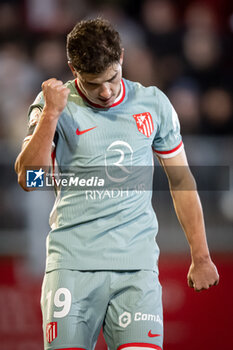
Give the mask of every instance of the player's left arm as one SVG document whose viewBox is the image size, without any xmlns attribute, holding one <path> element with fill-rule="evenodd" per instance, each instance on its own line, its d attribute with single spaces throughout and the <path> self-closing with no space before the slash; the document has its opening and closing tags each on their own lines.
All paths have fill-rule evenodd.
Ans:
<svg viewBox="0 0 233 350">
<path fill-rule="evenodd" d="M 217 285 L 219 281 L 219 277 L 217 269 L 211 259 L 208 247 L 206 236 L 204 220 L 201 202 L 196 187 L 195 180 L 190 170 L 184 150 L 172 158 L 158 158 L 165 171 L 168 178 L 170 190 L 173 200 L 175 210 L 179 221 L 184 231 L 190 247 L 192 262 L 188 274 L 188 285 L 198 291 L 209 288 L 214 285 Z"/>
</svg>

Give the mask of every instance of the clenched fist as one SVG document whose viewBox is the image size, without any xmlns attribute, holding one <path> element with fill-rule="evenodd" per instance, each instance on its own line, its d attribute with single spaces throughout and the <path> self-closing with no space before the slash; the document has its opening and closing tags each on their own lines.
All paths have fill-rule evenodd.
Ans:
<svg viewBox="0 0 233 350">
<path fill-rule="evenodd" d="M 210 259 L 207 261 L 203 262 L 194 264 L 193 262 L 191 265 L 187 277 L 189 286 L 195 289 L 195 291 L 199 291 L 203 290 L 208 289 L 212 286 L 217 285 L 219 282 L 219 277 L 218 272 L 216 267 Z"/>
<path fill-rule="evenodd" d="M 67 103 L 68 96 L 70 92 L 70 91 L 63 83 L 63 82 L 54 78 L 52 78 L 42 83 L 42 89 L 45 101 L 45 107 L 46 111 L 55 116 L 59 116 L 65 107 Z"/>
</svg>

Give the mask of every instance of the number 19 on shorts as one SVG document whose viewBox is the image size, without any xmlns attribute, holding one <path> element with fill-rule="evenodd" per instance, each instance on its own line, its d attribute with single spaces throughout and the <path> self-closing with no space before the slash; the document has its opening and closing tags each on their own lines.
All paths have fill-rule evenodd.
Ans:
<svg viewBox="0 0 233 350">
<path fill-rule="evenodd" d="M 49 320 L 51 314 L 51 309 L 53 310 L 55 305 L 55 307 L 59 310 L 54 311 L 52 315 L 52 317 L 57 318 L 62 318 L 66 316 L 69 312 L 70 311 L 72 298 L 71 293 L 67 288 L 59 288 L 55 293 L 53 299 L 52 296 L 52 290 L 49 291 L 46 296 L 47 305 L 46 316 L 47 314 L 46 319 Z"/>
</svg>

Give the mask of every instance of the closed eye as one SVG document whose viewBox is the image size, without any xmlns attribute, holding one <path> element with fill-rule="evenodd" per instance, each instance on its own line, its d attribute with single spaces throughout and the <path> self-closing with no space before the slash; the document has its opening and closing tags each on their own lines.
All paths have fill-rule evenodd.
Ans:
<svg viewBox="0 0 233 350">
<path fill-rule="evenodd" d="M 108 80 L 108 82 L 113 82 L 111 81 L 115 80 L 115 78 L 116 78 L 118 73 L 116 73 L 113 77 Z"/>
<path fill-rule="evenodd" d="M 98 86 L 100 84 L 89 82 L 87 82 L 87 84 L 94 87 L 94 86 Z"/>
</svg>

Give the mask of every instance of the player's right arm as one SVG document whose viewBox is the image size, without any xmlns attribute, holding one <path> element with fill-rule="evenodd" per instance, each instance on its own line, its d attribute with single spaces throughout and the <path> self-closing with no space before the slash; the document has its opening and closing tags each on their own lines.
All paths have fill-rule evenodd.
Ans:
<svg viewBox="0 0 233 350">
<path fill-rule="evenodd" d="M 42 89 L 45 102 L 38 124 L 33 134 L 29 140 L 23 142 L 22 149 L 15 162 L 15 170 L 18 175 L 18 182 L 25 191 L 33 190 L 26 187 L 26 167 L 34 169 L 35 167 L 46 168 L 49 166 L 51 157 L 51 152 L 54 135 L 59 117 L 66 105 L 70 90 L 60 81 L 54 78 L 45 81 L 42 85 Z"/>
</svg>

